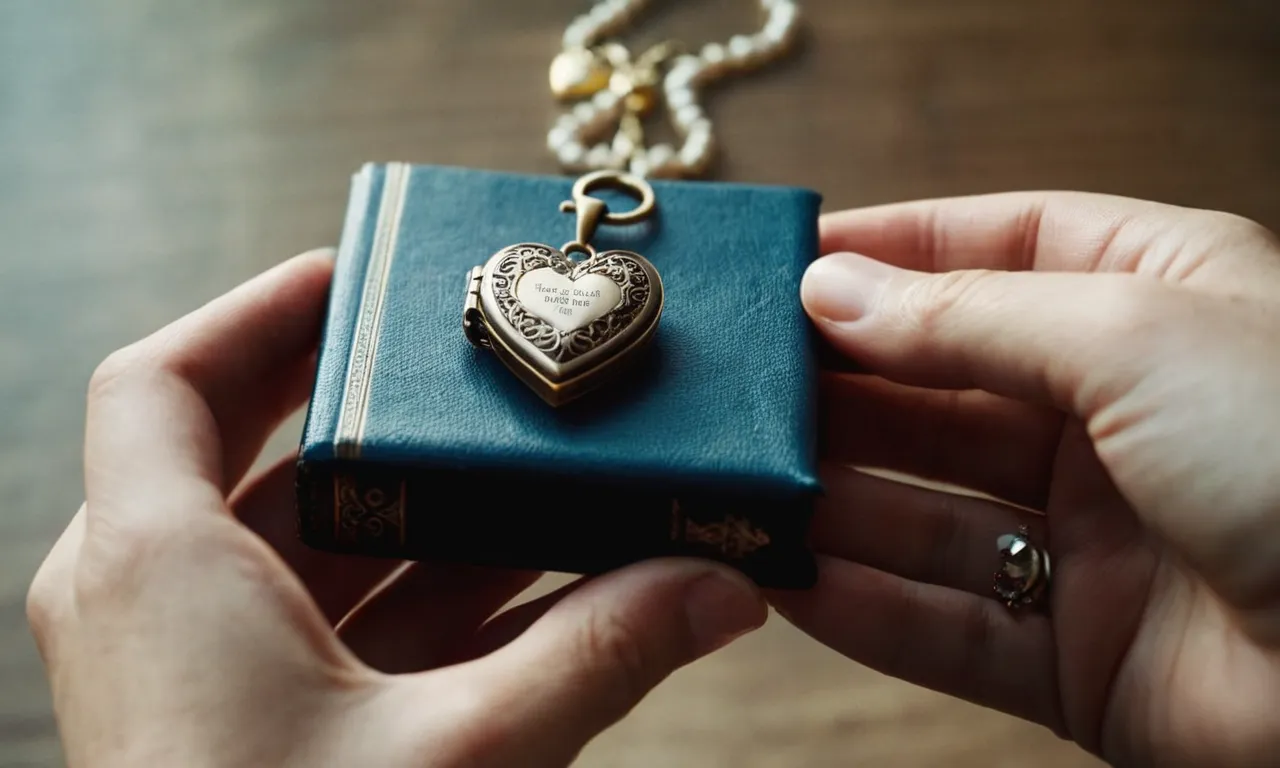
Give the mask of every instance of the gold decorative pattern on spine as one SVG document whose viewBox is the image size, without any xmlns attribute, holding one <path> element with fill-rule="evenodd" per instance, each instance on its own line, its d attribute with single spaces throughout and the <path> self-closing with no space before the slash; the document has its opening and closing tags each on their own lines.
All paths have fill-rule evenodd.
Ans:
<svg viewBox="0 0 1280 768">
<path fill-rule="evenodd" d="M 709 545 L 727 558 L 739 560 L 770 544 L 772 539 L 765 531 L 751 524 L 748 520 L 729 514 L 719 522 L 701 523 L 684 517 L 678 501 L 672 505 L 671 525 L 671 536 L 673 541 Z"/>
<path fill-rule="evenodd" d="M 357 458 L 360 454 L 365 428 L 374 363 L 381 334 L 382 317 L 389 275 L 397 244 L 409 178 L 410 166 L 400 163 L 387 164 L 374 237 L 364 279 L 363 291 L 353 339 L 336 438 L 335 450 L 339 458 Z"/>
<path fill-rule="evenodd" d="M 363 483 L 355 474 L 335 473 L 334 478 L 335 541 L 347 545 L 387 544 L 392 542 L 402 546 L 405 542 L 406 483 L 402 480 L 387 486 L 376 483 Z"/>
</svg>

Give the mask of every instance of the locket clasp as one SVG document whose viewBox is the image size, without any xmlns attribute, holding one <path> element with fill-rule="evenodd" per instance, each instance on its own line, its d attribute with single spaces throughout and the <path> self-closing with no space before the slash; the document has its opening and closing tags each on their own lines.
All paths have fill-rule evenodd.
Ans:
<svg viewBox="0 0 1280 768">
<path fill-rule="evenodd" d="M 560 203 L 561 212 L 577 214 L 576 240 L 567 243 L 561 250 L 567 255 L 573 252 L 585 253 L 591 259 L 596 252 L 590 243 L 599 224 L 624 225 L 638 222 L 650 217 L 655 209 L 655 196 L 652 188 L 644 179 L 631 174 L 610 170 L 601 170 L 583 176 L 576 181 L 572 189 L 572 199 Z M 600 189 L 612 189 L 627 193 L 638 199 L 637 207 L 621 213 L 609 211 L 605 202 L 592 196 L 591 192 Z"/>
</svg>

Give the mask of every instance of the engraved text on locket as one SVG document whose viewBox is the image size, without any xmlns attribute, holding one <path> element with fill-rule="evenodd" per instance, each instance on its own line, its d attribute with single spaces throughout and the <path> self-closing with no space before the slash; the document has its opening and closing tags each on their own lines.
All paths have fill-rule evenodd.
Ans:
<svg viewBox="0 0 1280 768">
<path fill-rule="evenodd" d="M 563 204 L 561 209 L 578 213 L 578 239 L 559 249 L 541 243 L 522 243 L 505 247 L 492 256 L 485 265 L 470 271 L 463 329 L 473 345 L 492 350 L 512 372 L 552 406 L 562 405 L 605 383 L 644 348 L 656 330 L 663 307 L 663 286 L 658 272 L 648 260 L 633 251 L 614 250 L 597 253 L 588 243 L 599 222 L 625 224 L 645 218 L 653 209 L 653 192 L 643 180 L 611 170 L 583 176 L 574 187 L 574 200 Z M 605 213 L 604 204 L 586 193 L 607 184 L 640 194 L 642 203 L 633 211 L 622 214 Z M 571 252 L 585 255 L 581 262 L 570 259 Z"/>
</svg>

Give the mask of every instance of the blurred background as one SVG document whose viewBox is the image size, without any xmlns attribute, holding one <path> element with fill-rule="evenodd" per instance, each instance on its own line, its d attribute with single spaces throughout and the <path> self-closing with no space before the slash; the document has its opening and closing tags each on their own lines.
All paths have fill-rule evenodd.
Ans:
<svg viewBox="0 0 1280 768">
<path fill-rule="evenodd" d="M 591 6 L 582 0 L 0 0 L 0 767 L 61 764 L 43 673 L 25 625 L 24 600 L 29 578 L 82 499 L 79 453 L 85 386 L 100 359 L 294 253 L 338 240 L 350 174 L 366 161 L 403 160 L 555 174 L 544 138 L 558 111 L 547 90 L 547 70 L 568 21 Z M 1280 227 L 1280 4 L 1266 0 L 804 0 L 805 34 L 793 59 L 710 92 L 705 100 L 722 146 L 719 180 L 807 185 L 823 192 L 827 210 L 913 198 L 1034 188 L 1083 189 L 1228 210 Z M 835 656 L 773 617 L 764 630 L 670 679 L 626 721 L 590 746 L 579 763 L 586 766 L 1088 766 L 1097 764 L 1043 729 L 891 680 Z M 671 37 L 699 46 L 758 26 L 754 0 L 670 0 L 653 4 L 628 40 L 641 44 Z M 269 449 L 278 456 L 297 444 L 294 420 Z"/>
</svg>

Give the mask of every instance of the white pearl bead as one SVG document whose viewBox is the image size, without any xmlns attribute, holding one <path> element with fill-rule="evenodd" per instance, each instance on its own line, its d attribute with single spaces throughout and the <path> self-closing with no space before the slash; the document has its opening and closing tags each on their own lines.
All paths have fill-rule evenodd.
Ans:
<svg viewBox="0 0 1280 768">
<path fill-rule="evenodd" d="M 698 69 L 703 62 L 698 54 L 683 53 L 676 56 L 672 61 L 672 68 L 686 67 L 694 69 Z"/>
<path fill-rule="evenodd" d="M 693 121 L 688 126 L 687 131 L 690 138 L 697 136 L 710 136 L 712 129 L 711 121 L 704 117 Z"/>
<path fill-rule="evenodd" d="M 701 50 L 701 58 L 710 65 L 716 65 L 722 63 L 726 57 L 726 52 L 724 47 L 718 43 L 708 43 Z"/>
<path fill-rule="evenodd" d="M 686 143 L 679 152 L 678 158 L 681 163 L 688 168 L 692 169 L 696 169 L 701 167 L 705 164 L 709 147 L 705 144 L 693 145 Z"/>
<path fill-rule="evenodd" d="M 791 4 L 778 4 L 771 12 L 768 20 L 765 26 L 774 24 L 785 27 L 788 27 L 795 23 L 797 16 L 797 10 L 795 6 Z"/>
<path fill-rule="evenodd" d="M 678 129 L 686 131 L 696 122 L 703 119 L 703 110 L 696 104 L 689 104 L 679 109 L 674 115 L 674 121 Z"/>
<path fill-rule="evenodd" d="M 702 69 L 702 62 L 696 57 L 686 55 L 677 59 L 668 73 L 665 81 L 667 88 L 682 88 L 687 87 L 693 83 Z"/>
<path fill-rule="evenodd" d="M 757 51 L 752 38 L 745 35 L 734 35 L 730 40 L 728 47 L 728 53 L 730 57 L 741 62 L 749 61 Z"/>
<path fill-rule="evenodd" d="M 704 152 L 709 142 L 709 134 L 705 133 L 699 133 L 695 134 L 691 133 L 687 138 L 683 149 L 699 154 Z"/>
<path fill-rule="evenodd" d="M 640 177 L 644 177 L 649 175 L 650 165 L 646 155 L 638 155 L 631 158 L 629 165 L 629 170 L 631 174 Z"/>
<path fill-rule="evenodd" d="M 615 155 L 623 157 L 630 157 L 635 151 L 637 147 L 632 138 L 625 133 L 621 131 L 615 135 L 612 144 L 612 151 Z"/>
<path fill-rule="evenodd" d="M 609 3 L 602 3 L 591 10 L 588 15 L 593 25 L 600 27 L 608 24 L 613 18 L 615 12 Z"/>
<path fill-rule="evenodd" d="M 558 125 L 550 130 L 547 137 L 547 147 L 553 152 L 558 152 L 559 148 L 573 139 L 573 135 L 571 131 L 566 130 Z"/>
<path fill-rule="evenodd" d="M 576 133 L 581 124 L 574 115 L 570 113 L 560 115 L 556 122 L 555 127 L 561 128 L 570 133 Z"/>
<path fill-rule="evenodd" d="M 757 50 L 757 57 L 761 60 L 772 57 L 777 54 L 781 46 L 781 39 L 770 37 L 767 30 L 763 30 L 753 36 L 753 42 Z"/>
<path fill-rule="evenodd" d="M 592 101 L 596 108 L 604 112 L 609 112 L 619 105 L 621 100 L 617 93 L 611 90 L 606 89 L 598 92 L 592 97 Z"/>
<path fill-rule="evenodd" d="M 612 154 L 610 147 L 602 142 L 592 147 L 587 153 L 586 162 L 589 167 L 601 169 L 609 167 L 611 162 Z"/>
<path fill-rule="evenodd" d="M 574 117 L 582 124 L 588 124 L 598 119 L 597 109 L 591 103 L 584 102 L 574 105 L 573 112 Z"/>
<path fill-rule="evenodd" d="M 656 169 L 664 166 L 674 159 L 676 152 L 670 144 L 660 143 L 649 148 L 647 152 L 647 156 L 650 166 Z"/>
<path fill-rule="evenodd" d="M 794 14 L 786 14 L 781 12 L 775 11 L 769 18 L 763 26 L 761 32 L 775 39 L 780 40 L 785 39 L 790 33 L 794 27 L 796 19 Z"/>
<path fill-rule="evenodd" d="M 673 111 L 677 111 L 684 107 L 695 103 L 694 93 L 688 88 L 681 88 L 679 89 L 670 89 L 666 91 L 666 99 L 669 109 Z"/>
<path fill-rule="evenodd" d="M 654 156 L 650 153 L 649 160 L 649 176 L 661 178 L 677 178 L 683 174 L 683 166 L 680 162 L 674 149 L 668 148 L 668 153 L 660 157 L 661 162 L 656 162 Z"/>
<path fill-rule="evenodd" d="M 560 147 L 557 155 L 563 165 L 570 166 L 576 166 L 583 160 L 586 150 L 580 143 L 573 141 L 566 143 Z"/>
<path fill-rule="evenodd" d="M 584 23 L 585 17 L 581 17 L 569 25 L 565 30 L 563 37 L 563 44 L 565 48 L 574 48 L 587 47 L 589 43 L 589 38 L 592 34 L 589 23 Z"/>
<path fill-rule="evenodd" d="M 761 37 L 769 41 L 768 44 L 769 51 L 768 56 L 773 57 L 781 53 L 795 31 L 791 28 L 777 28 L 767 27 L 759 33 Z"/>
</svg>

